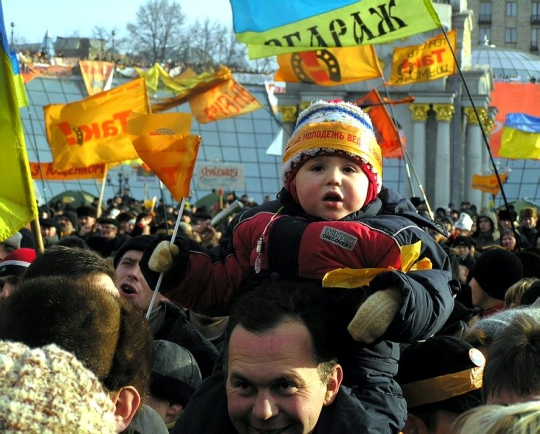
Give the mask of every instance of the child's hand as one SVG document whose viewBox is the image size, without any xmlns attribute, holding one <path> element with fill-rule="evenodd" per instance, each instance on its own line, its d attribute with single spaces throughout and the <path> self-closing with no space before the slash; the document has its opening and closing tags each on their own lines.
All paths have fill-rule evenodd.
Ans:
<svg viewBox="0 0 540 434">
<path fill-rule="evenodd" d="M 173 263 L 173 259 L 179 254 L 179 247 L 169 241 L 162 241 L 157 245 L 150 258 L 148 264 L 149 268 L 153 271 L 160 273 L 168 271 Z"/>
<path fill-rule="evenodd" d="M 399 290 L 395 288 L 389 288 L 389 289 L 377 291 L 367 298 L 359 307 L 355 316 L 348 326 L 348 331 L 355 340 L 360 342 L 371 343 L 383 335 L 391 324 L 397 312 L 402 301 L 402 298 Z"/>
</svg>

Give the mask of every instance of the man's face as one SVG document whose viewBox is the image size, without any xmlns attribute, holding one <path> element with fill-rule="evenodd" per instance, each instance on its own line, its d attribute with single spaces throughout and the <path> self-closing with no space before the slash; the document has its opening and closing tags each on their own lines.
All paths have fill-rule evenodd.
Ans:
<svg viewBox="0 0 540 434">
<path fill-rule="evenodd" d="M 460 244 L 461 245 L 457 245 L 455 248 L 459 255 L 467 256 L 470 252 L 471 250 L 469 246 Z"/>
<path fill-rule="evenodd" d="M 487 293 L 483 290 L 474 277 L 469 284 L 471 288 L 472 296 L 472 303 L 474 307 L 479 307 L 482 309 L 487 309 L 492 306 L 488 304 L 488 297 Z"/>
<path fill-rule="evenodd" d="M 537 218 L 536 220 L 536 218 L 532 216 L 527 216 L 529 217 L 523 217 L 521 220 L 521 225 L 526 228 L 529 229 L 533 229 L 536 225 Z"/>
<path fill-rule="evenodd" d="M 54 237 L 57 233 L 56 227 L 52 226 L 41 226 L 41 234 L 43 238 L 48 239 Z"/>
<path fill-rule="evenodd" d="M 101 227 L 101 231 L 102 237 L 109 239 L 113 239 L 116 235 L 118 231 L 118 229 L 115 225 L 106 223 L 104 225 L 102 222 Z"/>
<path fill-rule="evenodd" d="M 310 334 L 303 323 L 296 321 L 288 321 L 282 323 L 275 328 L 263 334 L 254 334 L 239 326 L 234 329 L 229 342 L 228 371 L 226 387 L 229 415 L 234 426 L 239 434 L 266 433 L 308 434 L 313 432 L 323 406 L 330 405 L 334 400 L 341 381 L 341 367 L 336 366 L 329 379 L 328 384 L 322 383 L 317 364 L 314 360 Z"/>
<path fill-rule="evenodd" d="M 21 280 L 20 276 L 10 275 L 8 276 L 0 277 L 0 300 L 8 298 L 15 291 L 19 288 Z"/>
<path fill-rule="evenodd" d="M 82 232 L 87 231 L 91 231 L 96 223 L 96 219 L 95 217 L 87 216 L 83 216 L 79 217 L 79 226 Z"/>
<path fill-rule="evenodd" d="M 0 260 L 2 260 L 9 254 L 15 250 L 16 250 L 16 248 L 10 245 L 4 243 L 0 243 Z"/>
<path fill-rule="evenodd" d="M 59 223 L 62 231 L 65 232 L 72 232 L 74 229 L 73 225 L 70 220 L 66 217 L 60 217 L 58 220 Z"/>
<path fill-rule="evenodd" d="M 489 232 L 493 229 L 492 228 L 491 222 L 489 219 L 485 218 L 480 218 L 478 221 L 479 230 L 484 233 Z"/>
<path fill-rule="evenodd" d="M 153 294 L 140 269 L 139 262 L 143 254 L 143 251 L 133 250 L 128 250 L 120 260 L 116 269 L 116 286 L 119 290 L 120 296 L 130 301 L 143 311 L 147 310 L 150 304 Z M 156 299 L 156 308 L 161 300 L 159 294 Z"/>
</svg>

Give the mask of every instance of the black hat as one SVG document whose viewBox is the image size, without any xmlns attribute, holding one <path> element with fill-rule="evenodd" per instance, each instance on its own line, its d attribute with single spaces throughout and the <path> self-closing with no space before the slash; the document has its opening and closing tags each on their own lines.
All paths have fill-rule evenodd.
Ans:
<svg viewBox="0 0 540 434">
<path fill-rule="evenodd" d="M 200 370 L 193 356 L 189 351 L 175 343 L 163 340 L 154 340 L 155 356 L 151 371 L 150 392 L 157 396 L 180 404 L 185 407 L 193 394 L 202 381 Z"/>
<path fill-rule="evenodd" d="M 97 208 L 87 205 L 80 205 L 76 210 L 77 215 L 79 218 L 82 217 L 92 217 L 97 218 Z"/>
<path fill-rule="evenodd" d="M 461 255 L 457 257 L 458 265 L 462 265 L 468 268 L 470 272 L 474 267 L 475 266 L 475 262 L 474 258 L 470 255 Z"/>
<path fill-rule="evenodd" d="M 56 228 L 57 232 L 61 231 L 60 230 L 60 226 L 58 222 L 55 219 L 51 218 L 40 218 L 39 221 L 40 226 L 43 227 L 52 227 Z"/>
<path fill-rule="evenodd" d="M 62 218 L 67 218 L 71 223 L 74 229 L 78 227 L 78 217 L 76 213 L 72 211 L 64 211 L 62 215 L 57 216 L 56 219 L 59 220 Z"/>
<path fill-rule="evenodd" d="M 118 228 L 118 222 L 116 219 L 110 218 L 101 218 L 96 221 L 101 224 L 106 224 L 116 226 L 114 227 Z"/>
<path fill-rule="evenodd" d="M 531 251 L 523 250 L 515 252 L 515 254 L 521 262 L 523 269 L 523 277 L 531 277 L 540 278 L 540 255 Z"/>
<path fill-rule="evenodd" d="M 472 276 L 486 293 L 490 296 L 498 300 L 504 300 L 505 294 L 509 287 L 523 278 L 523 267 L 521 262 L 515 254 L 506 250 L 500 249 L 491 249 L 481 254 L 472 271 Z"/>
<path fill-rule="evenodd" d="M 115 268 L 119 265 L 118 264 L 125 253 L 130 250 L 136 250 L 144 252 L 145 248 L 151 244 L 157 237 L 154 235 L 140 235 L 129 239 L 121 245 L 114 258 L 113 264 Z"/>
<path fill-rule="evenodd" d="M 472 248 L 472 241 L 470 237 L 461 235 L 456 237 L 455 237 L 453 241 L 452 242 L 452 247 L 463 246 L 465 246 L 469 248 Z"/>
<path fill-rule="evenodd" d="M 512 213 L 505 209 L 501 209 L 498 213 L 498 217 L 499 221 L 503 220 L 514 221 L 515 219 L 514 215 Z"/>
<path fill-rule="evenodd" d="M 524 292 L 520 301 L 520 305 L 525 306 L 529 306 L 534 304 L 540 296 L 540 280 L 533 282 L 529 289 Z"/>
<path fill-rule="evenodd" d="M 482 376 L 485 358 L 481 352 L 468 343 L 454 336 L 436 336 L 425 341 L 413 344 L 406 348 L 402 353 L 396 378 L 402 389 L 408 408 L 413 408 L 433 403 L 439 409 L 460 413 L 467 409 L 459 408 L 460 404 L 454 398 L 477 391 L 479 405 L 481 403 L 479 390 L 482 386 Z"/>
</svg>

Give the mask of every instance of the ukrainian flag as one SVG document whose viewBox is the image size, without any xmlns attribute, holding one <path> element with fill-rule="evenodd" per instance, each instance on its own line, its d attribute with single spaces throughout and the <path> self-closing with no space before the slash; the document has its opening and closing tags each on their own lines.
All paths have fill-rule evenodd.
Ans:
<svg viewBox="0 0 540 434">
<path fill-rule="evenodd" d="M 503 128 L 501 139 L 501 146 L 499 150 L 499 156 L 512 159 L 540 159 L 540 117 L 536 117 L 521 113 L 508 113 Z"/>
<path fill-rule="evenodd" d="M 265 1 L 259 0 L 230 0 L 232 8 L 234 28 L 238 40 L 248 45 L 248 56 L 252 59 L 293 52 L 310 51 L 322 47 L 344 47 L 388 42 L 441 27 L 440 20 L 430 0 L 280 0 Z"/>
<path fill-rule="evenodd" d="M 31 221 L 37 218 L 38 212 L 29 166 L 14 79 L 13 68 L 9 52 L 9 46 L 4 21 L 2 5 L 0 0 L 0 135 L 1 139 L 0 144 L 0 241 L 7 239 L 17 231 Z"/>
</svg>

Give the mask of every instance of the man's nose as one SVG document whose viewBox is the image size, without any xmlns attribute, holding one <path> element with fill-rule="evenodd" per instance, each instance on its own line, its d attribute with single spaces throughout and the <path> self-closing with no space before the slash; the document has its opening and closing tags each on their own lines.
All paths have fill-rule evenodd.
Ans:
<svg viewBox="0 0 540 434">
<path fill-rule="evenodd" d="M 268 420 L 278 415 L 278 407 L 267 393 L 263 393 L 265 394 L 260 394 L 256 397 L 252 412 L 255 417 L 260 420 Z"/>
</svg>

